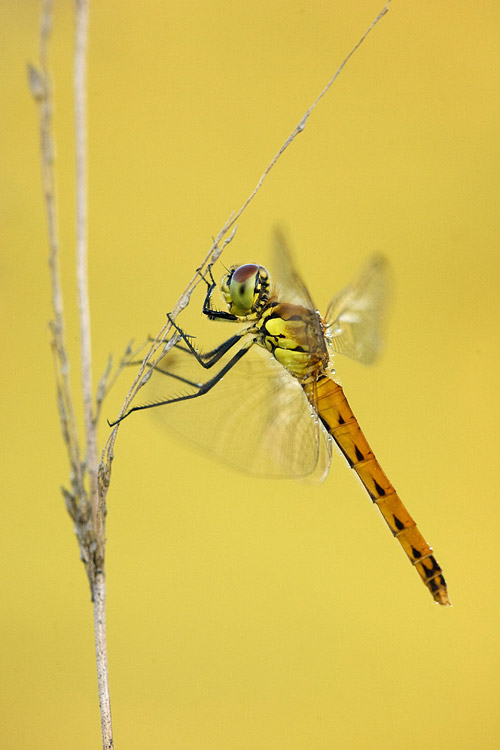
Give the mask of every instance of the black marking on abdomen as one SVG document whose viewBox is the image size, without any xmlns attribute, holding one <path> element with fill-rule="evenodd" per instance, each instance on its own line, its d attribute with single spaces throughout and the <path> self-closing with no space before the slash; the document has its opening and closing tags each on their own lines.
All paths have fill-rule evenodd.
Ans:
<svg viewBox="0 0 500 750">
<path fill-rule="evenodd" d="M 405 528 L 403 523 L 393 514 L 394 521 L 396 528 L 400 531 L 404 529 Z"/>
<path fill-rule="evenodd" d="M 326 420 L 320 415 L 319 416 L 320 420 L 327 432 L 330 432 L 330 426 Z"/>
<path fill-rule="evenodd" d="M 336 441 L 338 446 L 343 454 L 351 469 L 354 468 L 354 463 L 341 444 Z"/>
<path fill-rule="evenodd" d="M 426 582 L 432 592 L 438 591 L 440 588 L 445 587 L 446 589 L 446 582 L 442 574 L 437 576 L 433 579 Z"/>
<path fill-rule="evenodd" d="M 357 445 L 355 445 L 355 449 L 356 457 L 358 460 L 358 462 L 362 462 L 364 460 L 364 456 L 362 452 L 360 450 Z"/>
<path fill-rule="evenodd" d="M 439 565 L 433 555 L 431 555 L 422 562 L 422 566 L 423 566 L 427 576 L 427 578 L 431 578 L 433 575 L 441 572 L 441 569 Z M 428 561 L 432 564 L 429 567 L 424 563 Z"/>
<path fill-rule="evenodd" d="M 384 489 L 378 484 L 376 480 L 373 480 L 375 489 L 379 495 L 379 497 L 383 497 L 386 494 Z"/>
</svg>

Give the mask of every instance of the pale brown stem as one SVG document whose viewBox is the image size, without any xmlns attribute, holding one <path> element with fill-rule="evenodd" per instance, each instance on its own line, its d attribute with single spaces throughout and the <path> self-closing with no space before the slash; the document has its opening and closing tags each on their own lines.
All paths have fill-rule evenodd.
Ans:
<svg viewBox="0 0 500 750">
<path fill-rule="evenodd" d="M 97 571 L 93 590 L 94 608 L 94 622 L 95 644 L 99 693 L 99 699 L 101 719 L 103 750 L 110 750 L 114 747 L 112 729 L 108 675 L 106 628 L 106 584 L 104 572 Z"/>
<path fill-rule="evenodd" d="M 299 133 L 303 132 L 307 123 L 309 116 L 334 83 L 351 57 L 352 57 L 376 25 L 388 11 L 391 0 L 388 0 L 386 4 L 373 21 L 356 44 L 342 62 L 332 77 L 308 109 L 300 121 L 272 159 L 259 180 L 256 186 L 240 208 L 235 214 L 231 215 L 217 237 L 207 258 L 212 262 L 219 257 L 220 251 L 217 255 L 217 247 L 221 240 L 233 226 L 260 189 L 265 179 L 278 160 Z"/>
<path fill-rule="evenodd" d="M 76 0 L 75 56 L 74 61 L 76 175 L 76 271 L 79 318 L 82 385 L 87 465 L 91 508 L 92 527 L 95 546 L 92 550 L 92 561 L 93 569 L 90 576 L 94 609 L 94 623 L 99 699 L 101 718 L 103 749 L 110 750 L 113 746 L 107 658 L 105 607 L 106 603 L 106 590 L 104 565 L 105 543 L 105 508 L 104 493 L 100 492 L 98 477 L 97 427 L 93 412 L 91 360 L 91 330 L 88 288 L 87 180 L 87 137 L 86 86 L 89 0 Z"/>
</svg>

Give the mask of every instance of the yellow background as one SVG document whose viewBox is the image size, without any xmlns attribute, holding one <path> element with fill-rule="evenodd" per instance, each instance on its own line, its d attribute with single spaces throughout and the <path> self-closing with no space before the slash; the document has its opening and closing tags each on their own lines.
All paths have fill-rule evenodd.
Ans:
<svg viewBox="0 0 500 750">
<path fill-rule="evenodd" d="M 499 746 L 499 355 L 499 5 L 493 0 L 396 3 L 350 63 L 242 219 L 224 262 L 267 259 L 273 226 L 280 222 L 292 238 L 296 258 L 320 309 L 376 249 L 389 256 L 396 284 L 385 356 L 372 370 L 339 359 L 337 368 L 351 405 L 382 463 L 444 566 L 454 607 L 442 610 L 434 604 L 341 456 L 334 456 L 330 478 L 320 487 L 252 479 L 215 464 L 159 430 L 145 414 L 132 417 L 119 434 L 108 506 L 108 628 L 112 708 L 117 748 L 231 749 L 352 748 L 495 748 Z M 93 4 L 90 29 L 89 92 L 90 275 L 95 377 L 104 369 L 108 351 L 120 355 L 127 341 L 157 331 L 230 212 L 238 208 L 277 149 L 381 7 L 381 0 L 347 2 L 115 2 Z M 1 747 L 8 749 L 100 746 L 90 593 L 58 486 L 69 481 L 57 418 L 47 322 L 50 316 L 45 223 L 40 187 L 36 108 L 27 91 L 25 65 L 37 55 L 39 2 L 3 3 L 0 8 L 2 117 L 1 164 L 2 443 L 2 613 L 0 630 Z M 52 45 L 61 247 L 72 361 L 78 352 L 73 281 L 74 211 L 72 77 L 72 2 L 56 4 Z M 126 372 L 105 405 L 105 416 L 115 416 L 130 379 Z"/>
</svg>

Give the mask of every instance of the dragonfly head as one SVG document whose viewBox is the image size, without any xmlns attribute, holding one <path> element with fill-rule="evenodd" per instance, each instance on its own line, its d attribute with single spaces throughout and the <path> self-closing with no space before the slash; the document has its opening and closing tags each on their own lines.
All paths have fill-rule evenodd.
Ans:
<svg viewBox="0 0 500 750">
<path fill-rule="evenodd" d="M 246 264 L 238 266 L 233 266 L 227 275 L 222 278 L 220 289 L 231 313 L 239 317 L 246 317 L 260 312 L 269 299 L 270 278 L 267 270 L 262 266 L 254 264 Z"/>
</svg>

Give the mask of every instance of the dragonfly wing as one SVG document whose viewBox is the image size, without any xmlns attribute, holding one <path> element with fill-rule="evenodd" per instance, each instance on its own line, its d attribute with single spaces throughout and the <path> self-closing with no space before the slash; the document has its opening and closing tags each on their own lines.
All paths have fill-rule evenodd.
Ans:
<svg viewBox="0 0 500 750">
<path fill-rule="evenodd" d="M 382 256 L 377 255 L 372 258 L 356 281 L 338 294 L 331 300 L 326 316 L 332 350 L 366 364 L 372 363 L 376 358 L 382 346 L 382 325 L 390 286 L 388 264 Z"/>
<path fill-rule="evenodd" d="M 310 330 L 309 348 L 311 352 L 318 354 L 322 358 L 327 358 L 327 350 L 323 326 L 318 312 L 304 282 L 295 267 L 283 232 L 277 228 L 275 235 L 273 262 L 273 272 L 272 277 L 277 295 L 280 302 L 290 303 L 301 306 L 312 314 L 308 317 L 309 325 L 313 327 Z"/>
<path fill-rule="evenodd" d="M 280 301 L 301 305 L 312 311 L 317 310 L 308 290 L 302 278 L 296 269 L 294 265 L 289 247 L 284 234 L 280 228 L 275 230 L 273 253 L 272 276 L 275 283 Z"/>
<path fill-rule="evenodd" d="M 318 481 L 326 475 L 330 461 L 330 441 L 314 410 L 309 403 L 298 381 L 268 353 L 255 345 L 210 391 L 199 397 L 155 407 L 150 410 L 156 421 L 180 434 L 190 442 L 227 464 L 249 473 L 273 477 L 311 478 Z M 203 369 L 192 355 L 175 347 L 163 359 L 141 392 L 150 403 L 198 392 L 197 384 L 205 382 L 215 376 L 215 367 L 209 370 Z M 227 359 L 227 354 L 219 364 L 223 366 Z M 176 375 L 185 378 L 184 382 L 177 380 Z"/>
</svg>

